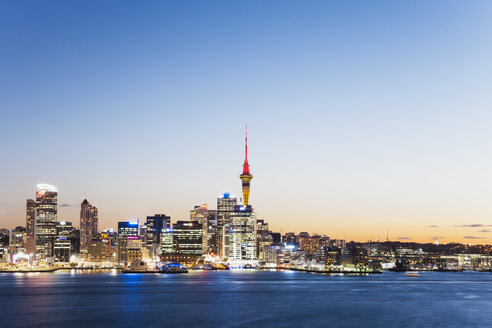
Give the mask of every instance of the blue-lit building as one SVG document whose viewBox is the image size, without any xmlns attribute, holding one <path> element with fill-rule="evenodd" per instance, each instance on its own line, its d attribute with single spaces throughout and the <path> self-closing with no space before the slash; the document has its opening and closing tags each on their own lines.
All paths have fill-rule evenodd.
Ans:
<svg viewBox="0 0 492 328">
<path fill-rule="evenodd" d="M 118 221 L 118 236 L 121 237 L 137 237 L 139 236 L 138 231 L 139 223 L 137 222 L 139 221 L 135 222 L 120 221 L 119 223 Z"/>
<path fill-rule="evenodd" d="M 170 223 L 171 219 L 170 216 L 166 216 L 165 214 L 156 214 L 153 216 L 147 216 L 145 241 L 149 256 L 154 257 L 159 255 L 161 247 L 161 232 L 166 229 L 170 228 Z"/>
</svg>

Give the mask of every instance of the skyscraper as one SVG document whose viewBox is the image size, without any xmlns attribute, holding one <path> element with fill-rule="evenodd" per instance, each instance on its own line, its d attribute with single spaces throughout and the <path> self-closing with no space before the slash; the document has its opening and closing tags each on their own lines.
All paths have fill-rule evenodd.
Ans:
<svg viewBox="0 0 492 328">
<path fill-rule="evenodd" d="M 161 248 L 161 233 L 168 228 L 170 228 L 170 222 L 171 220 L 170 216 L 166 216 L 165 214 L 156 214 L 153 216 L 147 216 L 145 241 L 149 256 L 152 257 L 159 255 Z"/>
<path fill-rule="evenodd" d="M 57 196 L 58 196 L 56 187 L 46 184 L 37 184 L 38 190 L 36 193 L 36 201 L 35 236 L 36 254 L 41 258 L 49 257 L 53 256 L 53 249 L 56 236 L 57 206 Z"/>
<path fill-rule="evenodd" d="M 70 235 L 73 229 L 71 222 L 62 221 L 57 223 L 57 235 L 54 244 L 54 250 L 55 262 L 69 262 L 70 257 L 71 253 L 71 244 Z"/>
<path fill-rule="evenodd" d="M 249 169 L 249 165 L 247 157 L 248 153 L 247 142 L 247 126 L 246 124 L 245 141 L 245 158 L 243 166 L 243 171 L 241 175 L 240 174 L 240 178 L 242 182 L 243 204 L 247 206 L 249 204 L 250 182 L 251 181 L 253 177 L 250 172 Z"/>
<path fill-rule="evenodd" d="M 36 202 L 31 199 L 27 199 L 26 202 L 26 253 L 31 254 L 35 254 L 36 247 L 35 238 L 35 216 Z"/>
<path fill-rule="evenodd" d="M 81 203 L 80 218 L 80 244 L 81 250 L 86 251 L 89 243 L 94 236 L 98 235 L 98 209 L 90 204 L 85 198 Z"/>
<path fill-rule="evenodd" d="M 234 209 L 237 204 L 237 199 L 229 193 L 227 192 L 217 198 L 217 223 L 216 244 L 218 257 L 227 258 L 229 253 L 229 234 L 230 214 Z"/>
<path fill-rule="evenodd" d="M 244 264 L 253 264 L 257 260 L 256 239 L 256 224 L 255 213 L 250 205 L 237 205 L 232 213 L 230 213 L 230 224 L 229 229 L 230 239 L 229 254 L 228 258 L 230 262 L 238 262 L 238 266 L 242 266 Z"/>
<path fill-rule="evenodd" d="M 198 222 L 202 224 L 203 233 L 202 242 L 202 253 L 205 254 L 212 253 L 216 254 L 217 253 L 215 240 L 217 223 L 217 211 L 209 210 L 207 204 L 203 204 L 199 206 L 195 206 L 193 210 L 190 211 L 190 220 Z"/>
<path fill-rule="evenodd" d="M 202 224 L 196 221 L 177 221 L 173 226 L 173 252 L 180 254 L 202 255 L 202 237 L 203 235 Z"/>
</svg>

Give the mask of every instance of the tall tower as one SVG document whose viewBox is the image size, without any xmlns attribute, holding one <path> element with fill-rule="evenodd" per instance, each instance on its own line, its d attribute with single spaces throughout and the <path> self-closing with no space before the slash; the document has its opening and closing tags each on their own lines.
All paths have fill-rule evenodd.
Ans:
<svg viewBox="0 0 492 328">
<path fill-rule="evenodd" d="M 36 193 L 35 227 L 35 252 L 42 258 L 50 257 L 53 256 L 53 248 L 56 235 L 57 213 L 57 197 L 58 195 L 56 187 L 46 184 L 37 184 L 38 190 Z"/>
<path fill-rule="evenodd" d="M 35 220 L 36 202 L 31 199 L 27 199 L 26 204 L 26 253 L 31 254 L 35 254 L 36 247 L 35 238 Z"/>
<path fill-rule="evenodd" d="M 84 199 L 81 204 L 80 217 L 80 246 L 81 250 L 87 250 L 89 243 L 98 233 L 98 209 L 94 206 L 89 203 L 87 199 Z"/>
<path fill-rule="evenodd" d="M 253 177 L 250 172 L 249 170 L 249 166 L 247 156 L 247 126 L 246 124 L 245 139 L 245 160 L 243 166 L 243 171 L 241 175 L 240 174 L 240 178 L 242 182 L 243 202 L 244 205 L 249 205 L 250 182 L 251 181 Z"/>
</svg>

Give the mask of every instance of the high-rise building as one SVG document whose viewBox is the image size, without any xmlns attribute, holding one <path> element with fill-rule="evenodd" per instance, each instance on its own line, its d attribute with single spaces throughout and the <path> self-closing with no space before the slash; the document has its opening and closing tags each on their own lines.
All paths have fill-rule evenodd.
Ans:
<svg viewBox="0 0 492 328">
<path fill-rule="evenodd" d="M 207 204 L 201 204 L 203 205 L 193 207 L 195 208 L 190 211 L 190 220 L 199 222 L 202 226 L 203 231 L 202 242 L 202 253 L 205 254 L 211 253 L 215 254 L 217 253 L 216 242 L 215 244 L 217 225 L 217 211 L 209 210 Z"/>
<path fill-rule="evenodd" d="M 78 229 L 73 229 L 69 236 L 70 241 L 71 245 L 71 254 L 79 254 L 80 252 L 80 230 Z"/>
<path fill-rule="evenodd" d="M 123 222 L 119 221 L 118 224 L 118 240 L 117 245 L 118 261 L 120 264 L 129 265 L 133 261 L 138 259 L 142 259 L 142 243 L 139 237 L 139 222 Z"/>
<path fill-rule="evenodd" d="M 252 264 L 257 260 L 256 241 L 256 233 L 255 229 L 256 225 L 255 213 L 250 205 L 237 205 L 232 213 L 230 213 L 230 219 L 231 221 L 229 229 L 230 239 L 229 253 L 228 260 L 231 262 L 236 262 L 240 265 L 241 263 L 245 264 L 247 263 Z"/>
<path fill-rule="evenodd" d="M 27 199 L 26 202 L 26 253 L 31 254 L 35 254 L 36 247 L 35 238 L 35 224 L 36 206 L 36 202 L 31 199 Z"/>
<path fill-rule="evenodd" d="M 118 237 L 118 262 L 121 264 L 126 266 L 131 264 L 134 260 L 141 260 L 143 256 L 142 251 L 142 242 L 136 237 Z"/>
<path fill-rule="evenodd" d="M 81 204 L 80 217 L 80 246 L 82 250 L 86 251 L 89 243 L 92 239 L 92 238 L 98 234 L 98 209 L 87 201 L 87 199 L 84 199 Z"/>
<path fill-rule="evenodd" d="M 147 216 L 146 227 L 145 241 L 148 252 L 150 257 L 155 257 L 160 254 L 161 248 L 161 234 L 164 229 L 170 228 L 171 217 L 164 214 L 156 214 L 153 216 Z"/>
<path fill-rule="evenodd" d="M 202 238 L 203 234 L 202 225 L 196 221 L 177 221 L 173 226 L 173 252 L 179 254 L 202 255 Z"/>
<path fill-rule="evenodd" d="M 229 234 L 230 214 L 234 209 L 237 204 L 237 199 L 229 193 L 227 192 L 217 198 L 217 217 L 216 240 L 217 255 L 222 258 L 227 258 L 229 254 Z"/>
<path fill-rule="evenodd" d="M 19 226 L 14 229 L 9 229 L 9 245 L 8 243 L 9 248 L 8 250 L 9 254 L 14 255 L 19 253 L 23 253 L 25 250 L 25 240 L 26 232 L 25 228 Z"/>
<path fill-rule="evenodd" d="M 256 238 L 257 256 L 260 261 L 264 261 L 264 253 L 263 248 L 272 244 L 273 244 L 273 238 L 270 231 L 269 232 L 268 224 L 263 220 L 258 219 L 256 225 L 257 225 L 256 230 Z"/>
<path fill-rule="evenodd" d="M 71 249 L 71 244 L 70 235 L 73 231 L 73 227 L 71 222 L 61 221 L 57 223 L 57 233 L 56 238 L 54 244 L 54 252 L 55 262 L 67 263 L 70 261 Z"/>
<path fill-rule="evenodd" d="M 165 228 L 161 233 L 161 254 L 168 254 L 173 253 L 173 229 L 171 228 Z"/>
<path fill-rule="evenodd" d="M 37 184 L 38 190 L 36 194 L 35 237 L 36 253 L 40 258 L 44 258 L 53 256 L 53 249 L 56 236 L 57 208 L 57 199 L 58 193 L 56 187 L 46 184 Z"/>
<path fill-rule="evenodd" d="M 121 237 L 138 237 L 139 235 L 138 222 L 125 222 L 122 221 L 118 222 L 118 236 Z"/>
</svg>

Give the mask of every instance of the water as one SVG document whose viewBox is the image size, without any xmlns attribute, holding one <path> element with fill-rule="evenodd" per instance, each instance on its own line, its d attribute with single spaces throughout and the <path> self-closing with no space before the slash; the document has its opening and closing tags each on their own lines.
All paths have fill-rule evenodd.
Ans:
<svg viewBox="0 0 492 328">
<path fill-rule="evenodd" d="M 111 271 L 84 273 L 73 271 L 50 273 L 0 273 L 0 327 L 211 327 L 492 327 L 492 274 L 474 272 L 452 273 L 428 272 L 417 278 L 404 277 L 403 273 L 386 272 L 380 275 L 362 276 L 331 276 L 298 272 L 248 271 L 196 272 L 175 275 L 155 274 L 121 274 Z"/>
</svg>

